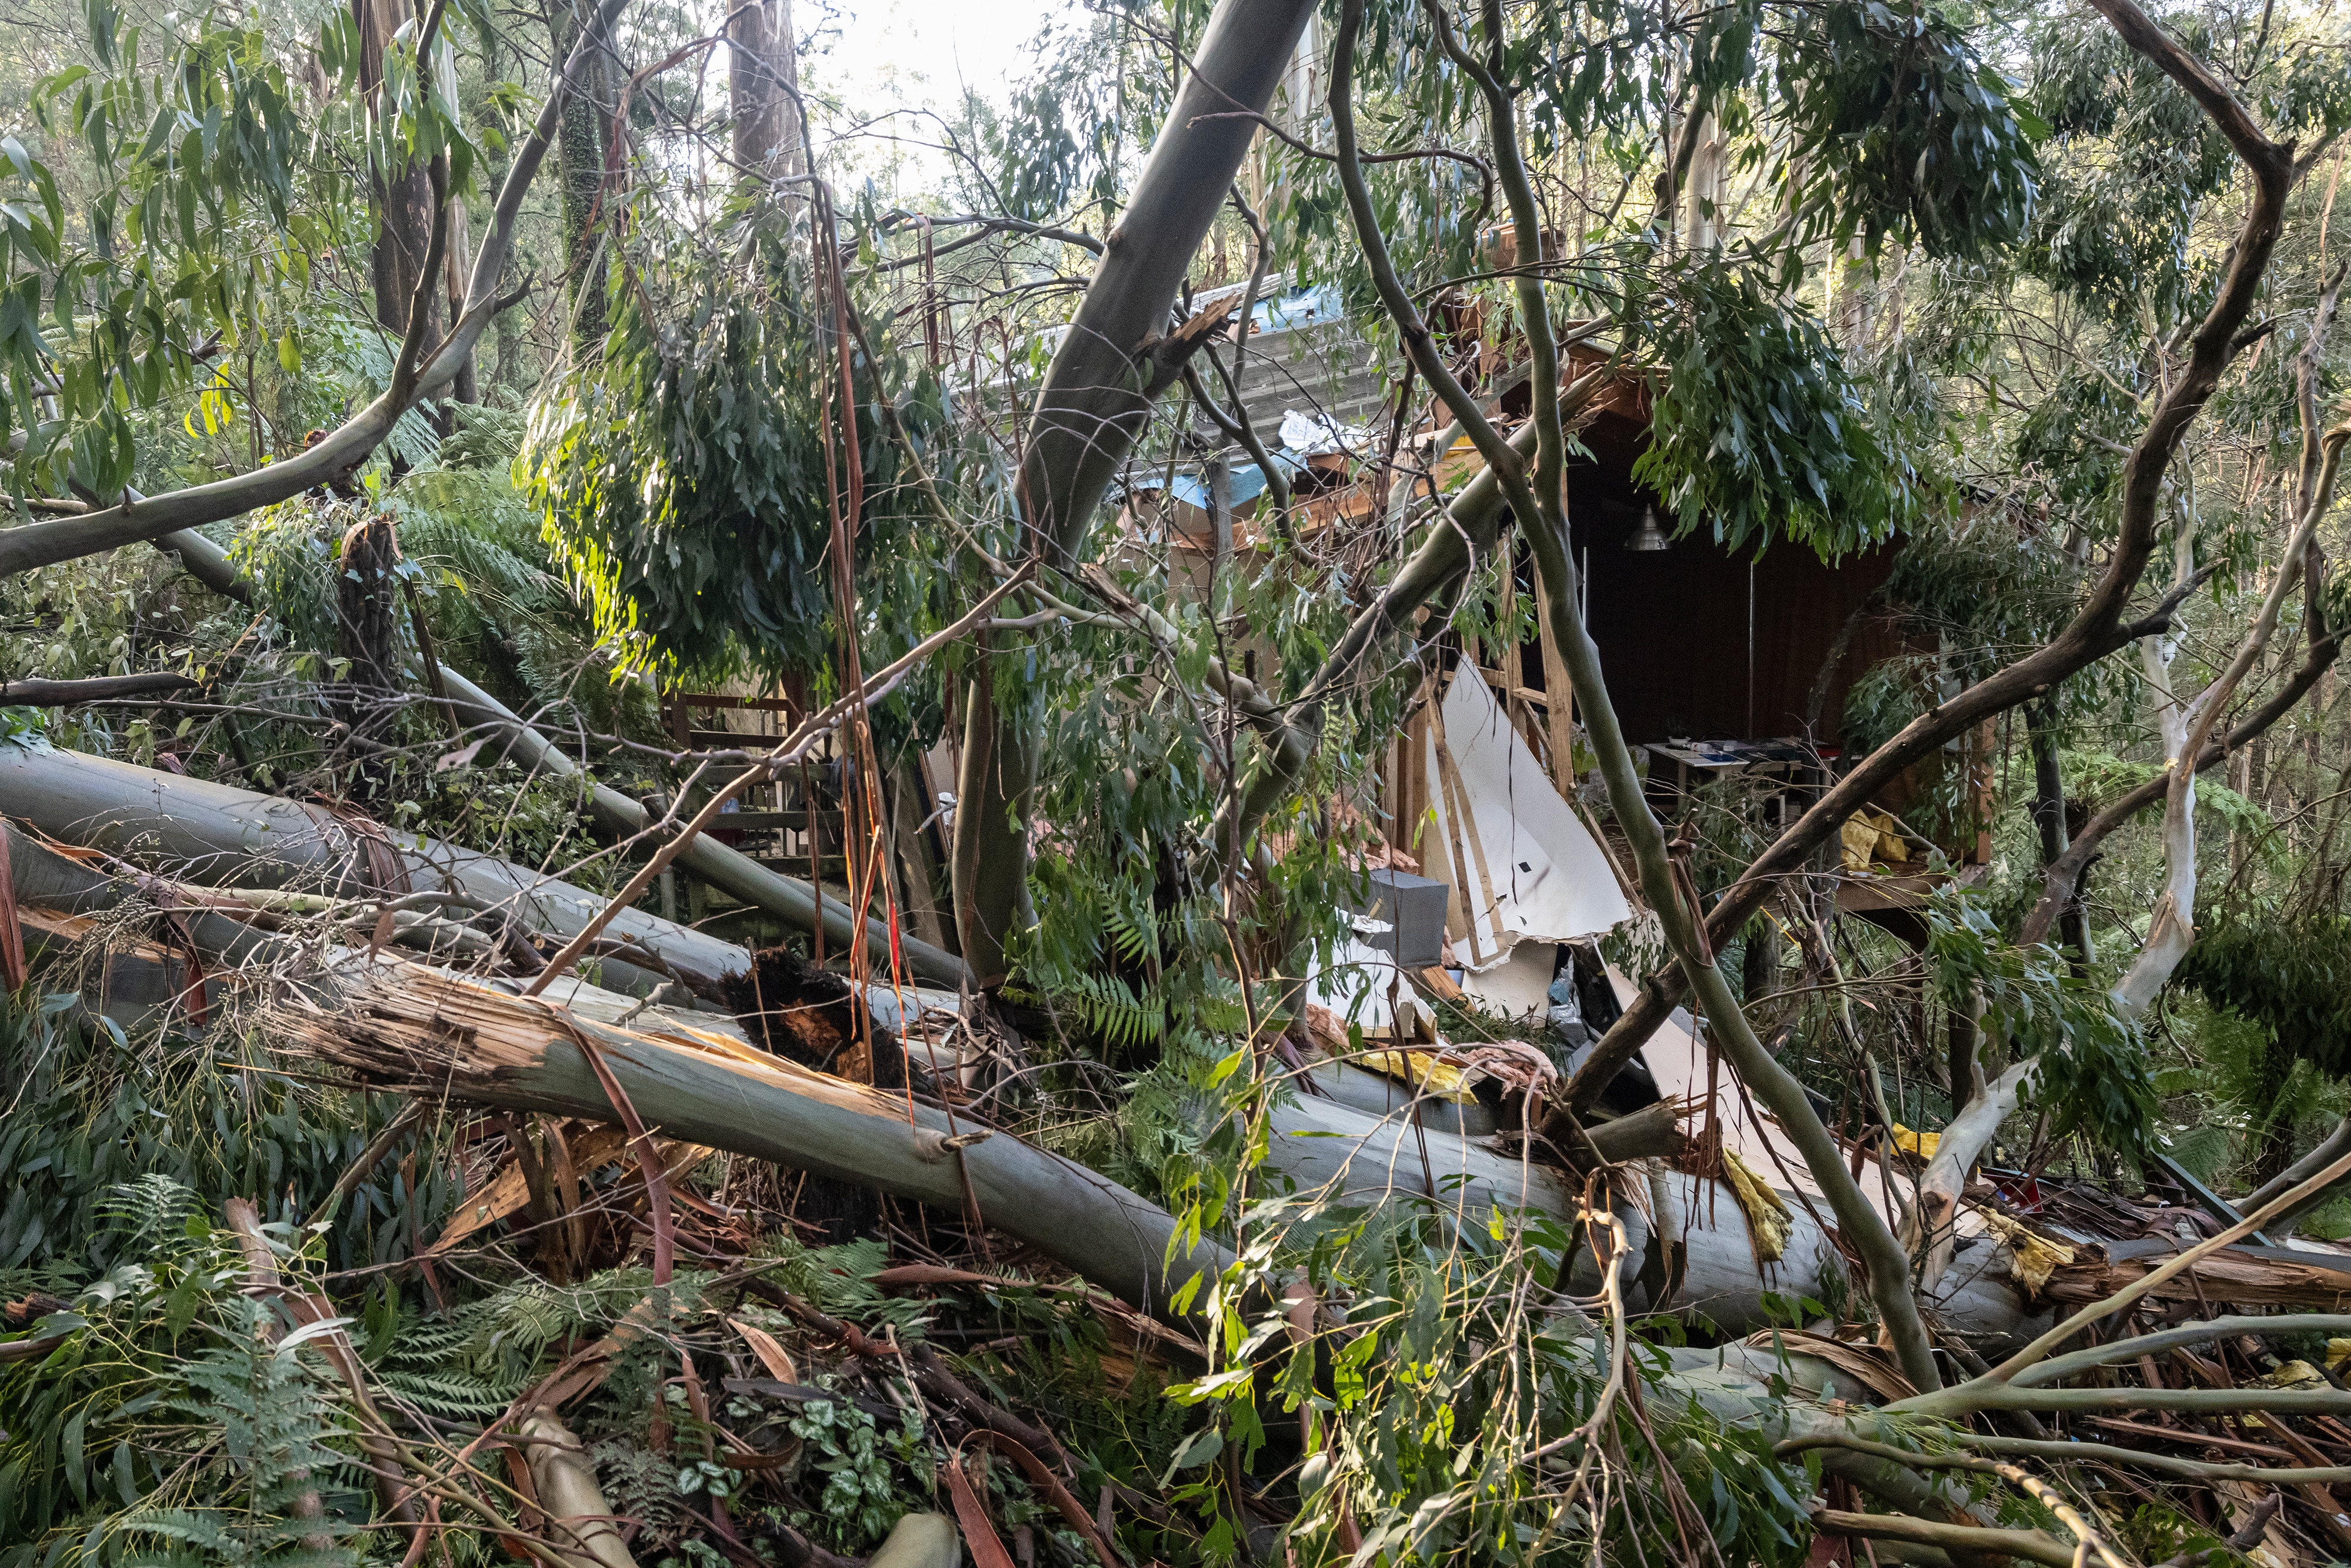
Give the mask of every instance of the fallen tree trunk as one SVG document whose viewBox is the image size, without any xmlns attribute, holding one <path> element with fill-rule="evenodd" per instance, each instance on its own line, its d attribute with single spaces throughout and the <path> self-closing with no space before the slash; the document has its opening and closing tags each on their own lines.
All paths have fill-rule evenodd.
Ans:
<svg viewBox="0 0 2351 1568">
<path fill-rule="evenodd" d="M 683 1020 L 641 1018 L 636 1034 L 430 971 L 351 954 L 322 966 L 292 937 L 252 930 L 228 912 L 193 905 L 173 913 L 190 930 L 293 977 L 320 999 L 291 1009 L 296 1025 L 392 1064 L 389 1075 L 455 1103 L 516 1106 L 611 1119 L 586 1053 L 601 1055 L 641 1113 L 667 1132 L 957 1207 L 964 1164 L 986 1219 L 1118 1292 L 1172 1317 L 1169 1287 L 1229 1258 L 1211 1240 L 1166 1268 L 1174 1217 L 1102 1178 L 999 1133 L 962 1147 L 945 1116 L 775 1060 Z M 1486 1228 L 1498 1209 L 1528 1209 L 1572 1221 L 1578 1193 L 1561 1174 L 1415 1124 L 1408 1115 L 1373 1116 L 1322 1099 L 1275 1105 L 1268 1166 L 1303 1190 L 1300 1207 L 1427 1204 L 1449 1225 Z M 1866 1352 L 1793 1335 L 1675 1353 L 1656 1394 L 1772 1439 L 1849 1444 L 1879 1435 L 1863 1405 L 1904 1395 L 1883 1385 L 1889 1367 L 1854 1365 Z M 1688 1269 L 1682 1291 L 1647 1306 L 1700 1312 L 1726 1331 L 1763 1326 L 1763 1291 L 1828 1298 L 1842 1264 L 1829 1238 L 1796 1212 L 1777 1265 L 1758 1265 L 1744 1214 L 1727 1187 L 1658 1171 L 1649 1186 L 1661 1233 L 1683 1238 Z M 1825 1468 L 1903 1515 L 1949 1524 L 1975 1525 L 1965 1493 L 1884 1457 L 1834 1445 L 1821 1455 Z M 161 883 L 120 879 L 12 835 L 16 889 L 94 910 L 131 892 L 168 895 Z M 1985 1270 L 1940 1301 L 1940 1319 L 1983 1348 L 2040 1327 L 2031 1305 Z M 2078 1280 L 2061 1275 L 2050 1295 L 2072 1301 L 2129 1277 Z M 2062 1380 L 2116 1347 L 2096 1347 L 2038 1370 Z M 2237 1329 L 2226 1322 L 2169 1332 L 2172 1343 Z M 2224 1295 L 2245 1301 L 2251 1281 L 2208 1273 Z M 2185 1276 L 2163 1298 L 2186 1302 L 2199 1293 Z M 1575 1304 L 1554 1297 L 1543 1310 L 1577 1322 Z M 2332 1412 L 2342 1396 L 2294 1396 Z M 552 1510 L 588 1522 L 601 1509 Z M 620 1004 L 582 991 L 577 1007 Z M 2332 1321 L 2303 1319 L 2279 1324 L 2294 1331 Z M 593 1546 L 585 1531 L 566 1550 Z M 1587 1290 L 1589 1270 L 1566 1288 Z"/>
<path fill-rule="evenodd" d="M 705 835 L 696 835 L 677 862 L 705 883 L 802 929 L 815 929 L 820 914 L 826 940 L 844 948 L 852 939 L 854 915 L 840 900 L 819 894 L 807 883 L 762 865 Z M 580 765 L 479 685 L 444 664 L 434 663 L 442 693 L 464 724 L 496 727 L 506 736 L 509 751 L 526 765 L 568 777 L 584 773 Z M 219 546 L 191 529 L 156 540 L 156 548 L 176 556 L 185 570 L 214 591 L 241 603 L 251 604 L 251 588 Z M 601 830 L 621 839 L 648 829 L 652 819 L 641 803 L 590 777 L 590 808 Z M 900 950 L 917 978 L 953 988 L 962 988 L 969 972 L 954 954 L 901 933 Z M 886 965 L 890 955 L 889 931 L 882 922 L 866 920 L 868 949 Z"/>
<path fill-rule="evenodd" d="M 578 982 L 549 998 L 562 1011 L 394 959 L 354 964 L 299 954 L 320 1005 L 291 1015 L 296 1045 L 386 1086 L 424 1088 L 450 1101 L 611 1121 L 614 1112 L 566 1029 L 577 1028 L 596 1042 L 646 1121 L 672 1135 L 959 1211 L 965 1197 L 955 1161 L 966 1164 L 984 1218 L 1124 1299 L 1160 1311 L 1194 1266 L 1161 1269 L 1176 1218 L 1104 1177 L 1003 1134 L 955 1151 L 946 1140 L 975 1130 L 932 1111 L 757 1051 L 726 1019 L 650 1009 L 631 1019 L 625 998 Z M 1572 1224 L 1579 1203 L 1573 1178 L 1550 1166 L 1512 1158 L 1395 1110 L 1382 1113 L 1301 1095 L 1274 1104 L 1266 1163 L 1298 1190 L 1297 1208 L 1425 1205 L 1454 1225 L 1484 1228 L 1497 1211 L 1530 1209 Z M 1648 1189 L 1657 1232 L 1632 1203 L 1621 1206 L 1640 1243 L 1627 1267 L 1628 1297 L 1651 1312 L 1698 1312 L 1731 1335 L 1771 1325 L 1765 1295 L 1835 1299 L 1844 1260 L 1798 1198 L 1777 1260 L 1759 1262 L 1744 1211 L 1728 1186 L 1660 1169 Z M 120 903 L 126 883 L 7 832 L 14 892 L 34 945 L 66 945 L 89 933 L 89 916 Z M 193 975 L 186 953 L 146 941 L 108 956 L 99 1004 L 126 1029 L 151 1023 L 159 1010 L 187 1006 Z M 1985 1245 L 1980 1267 L 1959 1270 L 1934 1303 L 1951 1326 L 1990 1344 L 2034 1329 L 2045 1315 L 2006 1281 L 2003 1249 Z M 238 973 L 287 971 L 297 945 L 215 910 L 186 908 L 177 914 L 196 948 L 222 965 L 197 992 L 213 999 Z M 460 1048 L 431 1024 L 438 997 L 452 997 L 505 1026 L 497 1045 Z M 1677 1288 L 1669 1293 L 1642 1285 L 1673 1278 L 1667 1246 L 1679 1248 Z M 353 1008 L 350 998 L 394 998 Z"/>
<path fill-rule="evenodd" d="M 169 863 L 183 879 L 204 885 L 318 892 L 349 899 L 415 889 L 468 894 L 536 929 L 569 938 L 603 910 L 605 901 L 559 879 L 420 835 L 398 833 L 314 806 L 66 750 L 0 746 L 0 813 L 60 841 L 104 851 L 128 860 L 153 858 Z M 610 934 L 664 969 L 609 956 L 601 962 L 611 988 L 643 992 L 674 974 L 698 994 L 723 1001 L 723 979 L 748 969 L 748 955 L 739 946 L 639 911 L 624 909 L 611 923 Z"/>
<path fill-rule="evenodd" d="M 664 1133 L 957 1212 L 967 1190 L 988 1225 L 1037 1247 L 1117 1296 L 1176 1321 L 1170 1297 L 1199 1270 L 1220 1270 L 1227 1254 L 1212 1240 L 1169 1254 L 1176 1226 L 1168 1212 L 1090 1170 L 1017 1139 L 952 1123 L 942 1113 L 745 1047 L 632 1033 L 424 969 L 402 965 L 353 988 L 330 1009 L 312 1005 L 284 1012 L 272 1031 L 299 1050 L 374 1084 L 432 1092 L 450 1101 L 611 1121 L 615 1113 L 586 1055 L 600 1054 L 644 1122 Z"/>
<path fill-rule="evenodd" d="M 1473 1141 L 1416 1126 L 1404 1115 L 1377 1116 L 1332 1101 L 1302 1099 L 1275 1106 L 1266 1163 L 1298 1186 L 1298 1203 L 1321 1202 L 1354 1209 L 1402 1199 L 1431 1206 L 1458 1226 L 1484 1229 L 1496 1210 L 1531 1209 L 1571 1226 L 1580 1206 L 1577 1179 L 1553 1167 L 1508 1157 Z M 1765 1295 L 1836 1301 L 1846 1268 L 1836 1245 L 1801 1199 L 1782 1195 L 1790 1209 L 1787 1236 L 1775 1260 L 1760 1261 L 1743 1208 L 1728 1185 L 1668 1170 L 1648 1188 L 1656 1223 L 1627 1202 L 1619 1210 L 1635 1241 L 1626 1275 L 1646 1273 L 1645 1251 L 1677 1235 L 1684 1250 L 1679 1288 L 1670 1296 L 1636 1290 L 1627 1277 L 1628 1300 L 1648 1312 L 1699 1313 L 1730 1335 L 1772 1326 Z M 2003 1342 L 2046 1325 L 2047 1309 L 2027 1301 L 2006 1279 L 2005 1249 L 1986 1244 L 1980 1268 L 1960 1270 L 1929 1303 L 1950 1327 L 1984 1344 Z M 1597 1281 L 1586 1252 L 1578 1291 L 1593 1289 Z"/>
<path fill-rule="evenodd" d="M 588 1055 L 600 1057 L 640 1115 L 665 1131 L 950 1207 L 969 1192 L 993 1227 L 1034 1245 L 1105 1288 L 1179 1322 L 1170 1294 L 1198 1268 L 1221 1269 L 1230 1254 L 1206 1239 L 1169 1264 L 1180 1229 L 1171 1215 L 1113 1183 L 1005 1134 L 958 1135 L 944 1115 L 780 1061 L 679 1019 L 640 1022 L 662 1034 L 634 1033 L 439 973 L 350 950 L 341 962 L 314 967 L 301 984 L 319 999 L 283 1004 L 264 1021 L 278 1038 L 373 1081 L 432 1092 L 443 1103 L 493 1105 L 611 1120 L 613 1111 Z M 1573 1195 L 1558 1173 L 1516 1162 L 1467 1141 L 1321 1102 L 1275 1107 L 1269 1164 L 1321 1201 L 1343 1207 L 1427 1197 L 1450 1224 L 1487 1226 L 1496 1208 L 1529 1207 L 1568 1220 Z M 1861 1406 L 1905 1393 L 1882 1364 L 1855 1369 L 1855 1350 L 1797 1336 L 1792 1341 L 1675 1351 L 1658 1393 L 1775 1440 L 1849 1441 L 1876 1432 Z M 1719 1225 L 1705 1210 L 1730 1196 L 1714 1185 L 1670 1176 L 1651 1186 L 1690 1245 L 1689 1289 L 1672 1304 L 1702 1311 L 1724 1329 L 1761 1322 L 1764 1283 L 1735 1199 Z M 1923 1518 L 1969 1523 L 1966 1496 L 1896 1463 L 1833 1446 L 1823 1462 L 1884 1504 Z M 1945 1318 L 1983 1342 L 2029 1325 L 2014 1295 L 1996 1283 L 1944 1302 Z M 22 841 L 28 886 L 92 902 L 108 895 L 108 878 Z M 1838 1261 L 1825 1238 L 1798 1222 L 1775 1290 L 1814 1293 Z M 289 937 L 243 932 L 249 958 L 279 965 L 298 949 Z M 243 929 L 226 914 L 193 909 L 188 915 L 209 934 Z M 1580 1322 L 1574 1303 L 1555 1297 L 1545 1311 Z"/>
<path fill-rule="evenodd" d="M 88 954 L 90 967 L 80 976 L 82 1014 L 101 1014 L 129 1032 L 144 1031 L 205 1016 L 233 990 L 275 977 L 297 974 L 336 976 L 368 961 L 364 948 L 332 946 L 321 950 L 241 918 L 242 907 L 205 906 L 161 883 L 145 888 L 72 859 L 0 821 L 17 919 L 28 956 L 66 962 L 84 943 L 103 942 L 103 950 Z M 639 1030 L 689 1030 L 725 1036 L 748 1048 L 750 1040 L 736 1019 L 713 1013 L 665 1008 L 594 986 L 574 976 L 549 987 L 548 999 L 602 1023 L 632 1023 Z M 141 891 L 169 912 L 179 940 L 172 943 L 99 931 L 99 918 Z"/>
<path fill-rule="evenodd" d="M 1121 1298 L 1176 1322 L 1169 1299 L 1199 1268 L 1221 1269 L 1225 1253 L 1213 1240 L 1166 1264 L 1177 1221 L 1170 1213 L 1095 1173 L 1010 1136 L 952 1123 L 941 1113 L 739 1046 L 631 1033 L 410 966 L 374 972 L 332 1009 L 313 1008 L 279 1018 L 277 1032 L 300 1052 L 336 1064 L 372 1085 L 430 1092 L 451 1102 L 610 1121 L 613 1109 L 582 1052 L 581 1040 L 602 1055 L 644 1121 L 674 1137 L 754 1156 L 955 1211 L 965 1207 L 965 1178 L 987 1224 L 1029 1243 Z M 1470 1141 L 1316 1099 L 1274 1106 L 1267 1165 L 1296 1185 L 1298 1209 L 1383 1207 L 1400 1198 L 1427 1206 L 1452 1225 L 1485 1228 L 1497 1211 L 1531 1209 L 1572 1224 L 1576 1197 L 1562 1172 L 1501 1156 Z M 1699 1312 L 1729 1333 L 1768 1325 L 1764 1295 L 1834 1295 L 1823 1281 L 1843 1261 L 1822 1228 L 1797 1212 L 1780 1264 L 1760 1265 L 1736 1197 L 1717 1184 L 1668 1177 L 1687 1263 L 1670 1310 Z M 1955 1328 L 1997 1339 L 2014 1335 L 2037 1315 L 2002 1280 L 1969 1277 L 1946 1294 L 1939 1308 Z"/>
<path fill-rule="evenodd" d="M 696 834 L 679 854 L 676 863 L 706 884 L 806 930 L 821 925 L 827 943 L 838 950 L 854 940 L 855 915 L 841 900 L 819 894 L 809 884 L 761 865 L 703 834 Z M 569 777 L 583 773 L 576 762 L 475 684 L 443 664 L 440 674 L 453 706 L 468 725 L 491 726 L 507 737 L 510 756 L 528 766 Z M 646 831 L 653 821 L 641 802 L 590 779 L 590 806 L 600 828 L 618 839 Z M 959 988 L 968 979 L 968 970 L 956 956 L 901 932 L 898 944 L 910 970 L 922 981 Z M 868 948 L 886 967 L 892 951 L 889 927 L 869 917 L 864 923 Z"/>
</svg>

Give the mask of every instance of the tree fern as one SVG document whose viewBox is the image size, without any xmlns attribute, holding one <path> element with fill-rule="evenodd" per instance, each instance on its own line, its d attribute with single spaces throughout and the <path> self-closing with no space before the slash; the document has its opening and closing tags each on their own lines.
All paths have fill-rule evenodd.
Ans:
<svg viewBox="0 0 2351 1568">
<path fill-rule="evenodd" d="M 456 404 L 450 409 L 455 428 L 440 445 L 436 459 L 441 469 L 476 469 L 495 472 L 503 483 L 526 434 L 528 420 L 525 409 L 503 402 L 492 402 L 476 404 Z"/>
<path fill-rule="evenodd" d="M 2198 1179 L 2208 1184 L 2212 1183 L 2237 1151 L 2238 1136 L 2230 1127 L 2217 1121 L 2205 1121 L 2183 1132 L 2169 1141 L 2168 1155 Z"/>
</svg>

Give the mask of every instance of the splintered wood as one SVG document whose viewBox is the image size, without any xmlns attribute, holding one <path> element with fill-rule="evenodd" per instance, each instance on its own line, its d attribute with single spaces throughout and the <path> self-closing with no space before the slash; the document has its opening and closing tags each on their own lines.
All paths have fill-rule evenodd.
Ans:
<svg viewBox="0 0 2351 1568">
<path fill-rule="evenodd" d="M 2351 1270 L 2320 1262 L 2305 1263 L 2261 1251 L 2231 1248 L 2207 1257 L 2189 1270 L 2157 1287 L 2151 1295 L 2157 1301 L 2202 1309 L 2206 1303 L 2228 1302 L 2241 1309 L 2289 1306 L 2306 1311 L 2342 1311 L 2351 1300 Z M 2164 1254 L 2113 1261 L 2095 1243 L 2076 1246 L 2076 1260 L 2053 1270 L 2043 1293 L 2047 1301 L 2069 1311 L 2105 1299 L 2168 1261 Z"/>
<path fill-rule="evenodd" d="M 623 1040 L 634 1035 L 739 1062 L 777 1069 L 779 1060 L 719 1033 L 678 1026 L 633 1032 L 591 1023 L 546 1002 L 509 995 L 420 965 L 378 965 L 366 982 L 350 989 L 332 1010 L 304 999 L 280 1009 L 271 1023 L 286 1040 L 371 1081 L 397 1084 L 487 1087 L 545 1061 L 549 1045 L 584 1028 L 599 1036 Z"/>
</svg>

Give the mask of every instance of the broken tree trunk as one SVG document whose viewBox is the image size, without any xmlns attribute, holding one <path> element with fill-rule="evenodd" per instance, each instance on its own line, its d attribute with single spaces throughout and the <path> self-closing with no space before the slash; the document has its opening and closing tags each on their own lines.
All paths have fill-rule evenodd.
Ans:
<svg viewBox="0 0 2351 1568">
<path fill-rule="evenodd" d="M 1225 1252 L 1212 1240 L 1166 1263 L 1176 1217 L 1103 1176 L 1007 1134 L 974 1131 L 938 1112 L 710 1036 L 634 1034 L 412 966 L 381 967 L 330 1009 L 315 1007 L 282 1019 L 277 1033 L 300 1052 L 333 1063 L 376 1085 L 431 1091 L 451 1102 L 610 1121 L 614 1112 L 582 1051 L 582 1040 L 602 1056 L 642 1117 L 669 1134 L 956 1211 L 966 1208 L 965 1179 L 986 1223 L 1037 1248 L 1115 1295 L 1175 1322 L 1170 1298 L 1199 1268 L 1220 1269 Z M 1424 1202 L 1455 1226 L 1487 1227 L 1496 1211 L 1531 1210 L 1572 1223 L 1577 1197 L 1561 1172 L 1501 1156 L 1470 1141 L 1313 1099 L 1274 1106 L 1267 1165 L 1297 1186 L 1301 1197 L 1355 1208 Z M 1798 1211 L 1777 1266 L 1759 1264 L 1738 1199 L 1720 1185 L 1672 1175 L 1664 1183 L 1687 1256 L 1681 1291 L 1652 1310 L 1699 1311 L 1729 1333 L 1769 1325 L 1765 1294 L 1821 1295 L 1843 1262 L 1824 1231 Z M 1946 1291 L 1939 1310 L 1955 1327 L 1998 1342 L 2032 1326 L 2039 1314 L 2001 1279 L 1970 1277 Z"/>
<path fill-rule="evenodd" d="M 131 1034 L 203 1019 L 232 989 L 267 976 L 303 977 L 360 970 L 371 961 L 364 946 L 329 946 L 322 951 L 250 923 L 247 904 L 231 900 L 209 907 L 179 884 L 118 877 L 64 854 L 1 822 L 16 915 L 29 956 L 68 962 L 83 944 L 99 936 L 99 917 L 136 896 L 169 912 L 168 941 L 107 935 L 103 951 L 82 952 L 88 967 L 69 972 L 81 989 L 80 1015 L 101 1014 Z M 630 1021 L 640 1030 L 688 1030 L 718 1034 L 749 1046 L 748 1038 L 733 1018 L 654 1004 L 567 977 L 548 988 L 547 998 L 588 1018 L 609 1023 Z"/>
<path fill-rule="evenodd" d="M 969 1196 L 987 1225 L 1029 1243 L 1122 1299 L 1176 1320 L 1170 1297 L 1199 1270 L 1220 1270 L 1227 1256 L 1213 1240 L 1181 1248 L 1173 1216 L 1093 1171 L 1014 1138 L 951 1122 L 946 1114 L 714 1037 L 650 1037 L 604 1026 L 530 999 L 505 996 L 434 971 L 406 966 L 374 974 L 328 1008 L 311 1005 L 283 1015 L 275 1032 L 299 1050 L 378 1084 L 427 1091 L 451 1101 L 609 1121 L 615 1112 L 587 1056 L 596 1051 L 645 1123 L 679 1137 L 851 1182 L 956 1213 Z"/>
<path fill-rule="evenodd" d="M 417 889 L 464 894 L 508 913 L 527 926 L 568 938 L 602 911 L 606 901 L 554 877 L 418 835 L 391 833 L 369 821 L 338 815 L 327 809 L 69 751 L 0 747 L 0 813 L 62 842 L 101 850 L 126 859 L 167 862 L 181 879 L 209 886 L 309 891 L 353 900 Z M 637 992 L 674 975 L 698 994 L 721 999 L 725 977 L 748 967 L 745 949 L 632 908 L 611 921 L 608 934 L 636 955 L 602 959 L 607 984 Z"/>
<path fill-rule="evenodd" d="M 340 540 L 335 585 L 337 651 L 347 665 L 341 678 L 329 688 L 329 707 L 345 729 L 340 742 L 343 760 L 358 759 L 371 795 L 381 787 L 383 770 L 373 748 L 386 739 L 395 716 L 400 685 L 397 622 L 400 555 L 394 520 L 389 513 L 378 513 L 353 523 Z"/>
<path fill-rule="evenodd" d="M 666 1134 L 959 1211 L 965 1197 L 956 1161 L 966 1164 L 983 1218 L 1124 1299 L 1160 1310 L 1194 1265 L 1161 1269 L 1176 1218 L 1096 1174 L 999 1133 L 956 1151 L 946 1141 L 974 1129 L 898 1098 L 779 1060 L 747 1045 L 727 1019 L 652 1009 L 630 1019 L 623 998 L 567 982 L 561 1011 L 392 959 L 338 962 L 330 953 L 298 977 L 322 1002 L 297 1017 L 300 1047 L 381 1082 L 429 1086 L 450 1101 L 611 1121 L 614 1113 L 579 1051 L 575 1029 L 600 1047 L 642 1115 Z M 1360 1209 L 1401 1202 L 1428 1205 L 1456 1226 L 1487 1227 L 1495 1212 L 1529 1209 L 1572 1223 L 1578 1192 L 1562 1172 L 1504 1155 L 1398 1111 L 1361 1110 L 1324 1098 L 1303 1096 L 1274 1105 L 1267 1164 L 1305 1197 Z M 1633 1293 L 1650 1311 L 1700 1312 L 1730 1334 L 1769 1326 L 1764 1295 L 1833 1297 L 1843 1260 L 1798 1197 L 1776 1260 L 1760 1262 L 1744 1212 L 1729 1187 L 1658 1168 L 1648 1185 L 1656 1233 L 1625 1204 L 1629 1224 L 1653 1243 L 1631 1261 Z M 177 916 L 212 969 L 207 986 L 183 952 L 152 942 L 110 956 L 100 1005 L 128 1029 L 152 1024 L 160 1009 L 188 1007 L 191 986 L 212 1000 L 238 973 L 289 972 L 297 945 L 215 911 L 188 907 Z M 130 884 L 9 833 L 10 862 L 20 914 L 37 946 L 65 946 L 89 930 L 85 915 L 117 904 Z M 1936 1300 L 1943 1320 L 1989 1345 L 2034 1328 L 2043 1314 L 2006 1281 L 2003 1249 L 1984 1244 Z M 453 997 L 507 1027 L 498 1041 L 454 1062 L 450 1036 L 415 1022 L 440 1015 L 434 997 Z M 381 992 L 396 998 L 380 1007 L 350 1003 Z M 1204 1262 L 1223 1256 L 1207 1242 Z"/>
</svg>

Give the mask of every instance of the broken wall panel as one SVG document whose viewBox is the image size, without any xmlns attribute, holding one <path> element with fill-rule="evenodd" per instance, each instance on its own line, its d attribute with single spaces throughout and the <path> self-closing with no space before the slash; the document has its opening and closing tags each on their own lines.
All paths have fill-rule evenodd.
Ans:
<svg viewBox="0 0 2351 1568">
<path fill-rule="evenodd" d="M 1451 883 L 1454 962 L 1479 971 L 1501 963 L 1517 942 L 1554 943 L 1604 933 L 1628 917 L 1631 911 L 1603 852 L 1475 671 L 1457 670 L 1431 719 L 1425 758 L 1430 815 L 1420 854 L 1427 873 Z"/>
</svg>

